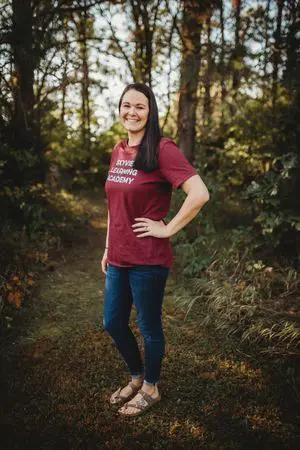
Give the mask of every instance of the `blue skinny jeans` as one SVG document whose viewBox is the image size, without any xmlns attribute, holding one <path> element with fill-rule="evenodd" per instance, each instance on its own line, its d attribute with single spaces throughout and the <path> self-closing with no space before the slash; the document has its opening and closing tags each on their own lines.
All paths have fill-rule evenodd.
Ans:
<svg viewBox="0 0 300 450">
<path fill-rule="evenodd" d="M 165 343 L 162 325 L 162 305 L 165 286 L 169 272 L 167 267 L 145 265 L 130 267 L 117 267 L 109 264 L 107 269 L 104 304 L 104 318 L 103 322 L 104 328 L 111 336 L 122 357 L 127 365 L 132 377 L 143 375 L 145 383 L 154 384 L 158 383 L 165 349 Z M 136 307 L 139 327 L 144 339 L 145 357 L 145 367 L 144 367 L 136 340 L 129 326 L 129 320 L 132 304 Z"/>
</svg>

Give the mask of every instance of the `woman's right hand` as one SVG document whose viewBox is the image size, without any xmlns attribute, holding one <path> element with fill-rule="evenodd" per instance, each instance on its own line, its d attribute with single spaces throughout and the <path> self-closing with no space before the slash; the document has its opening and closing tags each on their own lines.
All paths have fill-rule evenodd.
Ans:
<svg viewBox="0 0 300 450">
<path fill-rule="evenodd" d="M 107 261 L 108 249 L 105 249 L 102 259 L 101 264 L 102 271 L 106 276 L 107 272 Z"/>
</svg>

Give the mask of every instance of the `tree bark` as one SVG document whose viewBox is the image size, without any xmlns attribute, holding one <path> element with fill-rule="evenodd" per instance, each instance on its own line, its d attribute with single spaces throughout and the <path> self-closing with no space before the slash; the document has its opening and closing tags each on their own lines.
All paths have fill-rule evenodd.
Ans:
<svg viewBox="0 0 300 450">
<path fill-rule="evenodd" d="M 240 70 L 239 65 L 241 62 L 241 46 L 240 39 L 241 17 L 241 0 L 236 0 L 235 19 L 235 41 L 233 55 L 232 59 L 233 63 L 232 78 L 232 83 L 233 94 L 234 96 L 239 87 L 240 83 Z"/>
<path fill-rule="evenodd" d="M 33 51 L 33 11 L 30 0 L 13 0 L 12 5 L 13 11 L 11 37 L 11 44 L 15 71 L 14 82 L 14 112 L 11 124 L 11 131 L 10 133 L 11 145 L 16 148 L 21 148 L 28 149 L 37 147 L 39 143 L 39 137 L 35 126 L 34 113 L 35 98 L 34 91 L 34 71 L 39 61 Z"/>
<path fill-rule="evenodd" d="M 64 37 L 64 57 L 65 55 L 64 63 L 62 79 L 62 101 L 61 114 L 60 118 L 62 123 L 64 123 L 65 118 L 66 100 L 67 93 L 68 77 L 67 72 L 68 74 L 69 56 L 69 47 L 68 38 L 67 25 L 67 21 L 64 21 L 64 27 L 63 31 Z"/>
<path fill-rule="evenodd" d="M 270 6 L 271 0 L 268 0 L 265 12 L 264 29 L 264 59 L 263 70 L 264 78 L 266 81 L 268 77 L 267 70 L 268 58 L 269 38 L 269 22 L 270 18 L 269 16 Z"/>
<path fill-rule="evenodd" d="M 224 16 L 224 5 L 223 0 L 220 0 L 220 17 L 221 39 L 221 44 L 220 65 L 221 87 L 221 124 L 223 127 L 224 123 L 224 110 L 226 94 L 225 73 L 225 49 Z"/>
<path fill-rule="evenodd" d="M 153 49 L 153 37 L 156 27 L 157 15 L 160 1 L 158 0 L 147 2 L 140 0 L 130 0 L 132 16 L 134 23 L 135 23 L 134 38 L 136 44 L 136 48 L 134 60 L 134 81 L 148 84 L 151 88 L 152 82 Z M 151 7 L 151 13 L 148 12 L 147 6 Z"/>
<path fill-rule="evenodd" d="M 211 100 L 211 89 L 212 67 L 212 54 L 211 31 L 211 15 L 209 15 L 206 20 L 207 36 L 206 59 L 207 63 L 207 67 L 206 72 L 204 78 L 204 90 L 205 90 L 204 94 L 203 115 L 203 125 L 204 129 L 209 127 L 211 120 L 212 109 Z"/>
<path fill-rule="evenodd" d="M 204 5 L 192 0 L 184 0 L 182 33 L 183 45 L 182 58 L 180 72 L 180 88 L 179 97 L 178 120 L 178 140 L 180 148 L 184 153 L 188 160 L 192 163 L 195 157 L 195 136 L 197 97 L 197 92 L 199 76 L 200 64 L 201 36 L 202 24 L 201 16 L 205 11 Z"/>
<path fill-rule="evenodd" d="M 80 14 L 78 26 L 78 31 L 80 43 L 81 68 L 82 72 L 81 77 L 81 126 L 82 144 L 83 148 L 87 155 L 86 160 L 84 164 L 84 168 L 88 169 L 90 160 L 91 134 L 91 120 L 90 97 L 90 89 L 89 66 L 89 52 L 87 44 L 88 35 L 87 31 L 89 16 L 86 8 Z"/>
<path fill-rule="evenodd" d="M 272 83 L 272 103 L 273 109 L 276 105 L 278 93 L 278 74 L 279 66 L 281 59 L 281 40 L 282 16 L 284 4 L 284 0 L 277 0 L 277 10 L 276 29 L 274 34 L 274 38 L 275 42 L 274 43 L 273 62 Z"/>
</svg>

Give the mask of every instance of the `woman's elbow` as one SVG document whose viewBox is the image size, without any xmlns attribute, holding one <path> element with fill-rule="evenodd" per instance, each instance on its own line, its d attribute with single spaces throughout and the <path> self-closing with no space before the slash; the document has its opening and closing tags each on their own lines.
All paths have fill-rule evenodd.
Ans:
<svg viewBox="0 0 300 450">
<path fill-rule="evenodd" d="M 210 195 L 208 190 L 206 188 L 205 202 L 206 204 L 210 199 Z"/>
<path fill-rule="evenodd" d="M 199 209 L 201 208 L 209 201 L 210 197 L 208 190 L 206 188 L 204 191 L 204 188 L 200 195 L 198 195 L 197 200 L 197 206 Z"/>
</svg>

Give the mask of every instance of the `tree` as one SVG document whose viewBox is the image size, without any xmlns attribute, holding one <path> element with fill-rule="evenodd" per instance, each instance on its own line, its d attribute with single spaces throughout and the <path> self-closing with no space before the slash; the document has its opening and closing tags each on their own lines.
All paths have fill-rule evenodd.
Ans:
<svg viewBox="0 0 300 450">
<path fill-rule="evenodd" d="M 146 2 L 142 0 L 130 0 L 131 10 L 133 21 L 135 26 L 132 32 L 135 44 L 134 61 L 134 78 L 135 82 L 142 82 L 148 84 L 151 88 L 152 82 L 153 50 L 153 37 L 156 30 L 156 26 L 160 1 L 161 0 L 151 0 Z"/>
<path fill-rule="evenodd" d="M 284 4 L 284 0 L 277 0 L 277 10 L 276 29 L 274 35 L 274 43 L 273 60 L 272 83 L 272 104 L 274 109 L 277 100 L 278 86 L 278 72 L 279 66 L 281 59 L 281 49 L 282 33 L 281 35 L 282 27 L 282 19 Z"/>
<path fill-rule="evenodd" d="M 233 67 L 232 72 L 232 88 L 234 93 L 236 93 L 240 84 L 240 73 L 242 61 L 243 48 L 240 37 L 241 21 L 241 14 L 242 0 L 236 0 L 234 3 L 235 8 L 234 13 L 235 11 L 235 31 L 234 48 L 232 56 L 232 63 Z"/>
<path fill-rule="evenodd" d="M 221 40 L 220 64 L 221 94 L 221 121 L 222 127 L 224 124 L 224 109 L 226 93 L 226 88 L 225 81 L 226 77 L 225 72 L 225 36 L 224 15 L 224 4 L 223 0 L 220 0 L 219 6 L 220 10 L 220 18 Z"/>
<path fill-rule="evenodd" d="M 212 68 L 213 62 L 212 48 L 211 35 L 211 13 L 207 15 L 206 24 L 207 37 L 206 50 L 206 70 L 204 76 L 204 90 L 203 113 L 203 123 L 204 129 L 209 127 L 211 120 L 212 111 L 211 98 L 211 87 L 212 83 L 213 67 Z"/>
<path fill-rule="evenodd" d="M 204 1 L 200 3 L 193 0 L 183 0 L 183 6 L 182 29 L 182 57 L 180 69 L 180 86 L 179 97 L 178 120 L 178 137 L 179 145 L 190 162 L 194 162 L 195 154 L 196 113 L 197 103 L 197 93 L 199 77 L 201 48 L 201 36 L 202 26 L 207 16 L 210 7 L 210 3 Z"/>
<path fill-rule="evenodd" d="M 34 71 L 38 68 L 39 56 L 34 45 L 34 11 L 30 0 L 12 0 L 12 22 L 10 39 L 10 43 L 12 50 L 14 66 L 13 79 L 13 87 L 14 109 L 12 120 L 10 126 L 10 141 L 13 147 L 18 148 L 40 148 L 41 144 L 38 130 L 36 126 L 34 107 L 35 103 L 34 84 Z"/>
</svg>

